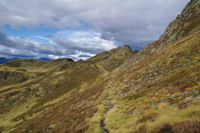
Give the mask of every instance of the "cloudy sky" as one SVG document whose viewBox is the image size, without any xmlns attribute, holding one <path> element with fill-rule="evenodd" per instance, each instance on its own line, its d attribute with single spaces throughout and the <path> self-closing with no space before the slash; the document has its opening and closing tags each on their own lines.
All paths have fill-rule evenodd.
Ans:
<svg viewBox="0 0 200 133">
<path fill-rule="evenodd" d="M 97 53 L 102 51 L 106 51 L 119 46 L 126 44 L 130 45 L 132 49 L 140 49 L 145 45 L 154 41 L 165 31 L 166 27 L 182 10 L 189 0 L 0 0 L 0 57 L 13 58 L 13 57 L 20 58 L 50 58 L 52 59 L 68 57 L 76 60 L 81 58 L 84 59 L 93 56 Z"/>
</svg>

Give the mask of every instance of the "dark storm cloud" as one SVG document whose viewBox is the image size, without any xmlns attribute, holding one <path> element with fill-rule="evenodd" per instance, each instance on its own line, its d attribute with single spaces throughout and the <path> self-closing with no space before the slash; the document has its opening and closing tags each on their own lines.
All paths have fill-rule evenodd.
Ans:
<svg viewBox="0 0 200 133">
<path fill-rule="evenodd" d="M 2 45 L 10 47 L 16 47 L 17 44 L 16 44 L 7 38 L 7 37 L 4 33 L 0 31 L 0 45 Z"/>
<path fill-rule="evenodd" d="M 68 40 L 64 40 L 57 38 L 53 37 L 49 37 L 49 39 L 53 41 L 57 45 L 50 44 L 46 44 L 40 43 L 36 41 L 32 41 L 24 38 L 14 37 L 7 37 L 4 33 L 0 31 L 0 55 L 3 55 L 8 57 L 27 58 L 38 58 L 45 57 L 52 58 L 67 57 L 72 58 L 76 60 L 79 57 L 84 57 L 80 55 L 77 55 L 77 58 L 70 55 L 76 55 L 78 50 L 79 51 L 83 52 L 80 54 L 91 56 L 97 52 L 101 51 L 104 49 L 92 48 L 84 48 L 84 44 L 82 43 L 80 43 L 78 44 L 72 41 Z"/>
<path fill-rule="evenodd" d="M 0 54 L 17 56 L 30 57 L 37 57 L 38 54 L 47 55 L 62 55 L 60 48 L 56 46 L 43 44 L 36 42 L 25 39 L 24 38 L 8 37 L 2 32 L 0 32 Z"/>
</svg>

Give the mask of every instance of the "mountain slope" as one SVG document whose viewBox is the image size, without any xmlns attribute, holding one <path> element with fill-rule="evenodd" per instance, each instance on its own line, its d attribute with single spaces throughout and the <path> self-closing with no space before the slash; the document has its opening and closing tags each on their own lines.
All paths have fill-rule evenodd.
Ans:
<svg viewBox="0 0 200 133">
<path fill-rule="evenodd" d="M 142 50 L 150 53 L 163 48 L 178 40 L 199 30 L 200 30 L 200 8 L 200 4 L 199 0 L 191 0 L 186 6 L 180 15 L 177 16 L 175 20 L 170 23 L 165 32 L 159 39 L 150 45 L 148 45 Z"/>
<path fill-rule="evenodd" d="M 98 104 L 99 110 L 91 120 L 91 127 L 88 132 L 98 132 L 97 127 L 101 130 L 98 124 L 99 121 L 105 118 L 106 128 L 111 132 L 117 133 L 124 132 L 149 132 L 160 124 L 168 123 L 172 124 L 177 122 L 181 122 L 189 120 L 200 120 L 200 116 L 198 112 L 200 111 L 200 72 L 200 54 L 199 52 L 200 32 L 197 32 L 163 49 L 159 52 L 147 56 L 135 63 L 130 60 L 122 66 L 114 71 L 108 79 L 110 80 L 104 92 L 104 94 Z M 110 103 L 106 99 L 110 100 L 113 107 L 109 112 L 106 111 Z M 107 94 L 109 98 L 105 98 Z M 103 107 L 106 110 L 102 111 Z"/>
<path fill-rule="evenodd" d="M 85 96 L 85 99 L 92 97 L 92 94 L 102 91 L 101 88 L 97 89 L 93 87 L 95 89 L 93 93 L 91 84 L 94 84 L 95 87 L 103 81 L 98 82 L 101 78 L 101 75 L 108 73 L 120 65 L 126 60 L 131 57 L 134 53 L 129 47 L 125 46 L 124 48 L 117 48 L 112 50 L 108 52 L 101 53 L 87 61 L 81 61 L 75 62 L 70 59 L 60 59 L 53 61 L 40 61 L 31 59 L 17 60 L 12 61 L 0 66 L 1 87 L 0 90 L 0 113 L 1 111 L 0 120 L 0 126 L 2 131 L 7 132 L 14 128 L 17 124 L 26 123 L 28 119 L 34 120 L 32 118 L 41 114 L 46 110 L 50 111 L 52 106 L 56 105 L 57 106 L 61 104 L 63 100 L 68 103 L 67 106 L 71 105 L 76 106 L 77 103 L 82 101 Z M 82 119 L 81 117 L 74 123 L 69 123 L 72 127 L 63 130 L 73 132 L 77 129 L 75 127 L 77 122 L 81 122 L 88 116 L 84 116 Z M 73 112 L 71 115 L 80 115 L 81 112 L 74 112 L 67 107 L 69 112 Z M 95 108 L 91 105 L 91 111 L 88 112 L 94 112 Z M 33 130 L 40 130 L 41 128 L 36 128 Z M 59 116 L 53 114 L 56 118 Z M 37 124 L 38 126 L 42 126 L 42 124 Z M 107 62 L 102 62 L 103 59 Z M 91 94 L 87 93 L 91 91 Z M 47 121 L 45 124 L 49 124 Z M 18 132 L 22 132 L 20 129 Z"/>
<path fill-rule="evenodd" d="M 178 15 L 176 19 L 172 22 L 170 24 L 166 30 L 166 31 L 160 38 L 160 42 L 161 40 L 162 45 L 167 44 L 169 44 L 179 39 L 183 38 L 183 37 L 192 33 L 199 30 L 200 22 L 200 10 L 199 6 L 200 6 L 199 0 L 191 0 L 185 8 L 180 15 Z"/>
<path fill-rule="evenodd" d="M 152 44 L 148 45 L 139 52 L 133 51 L 127 46 L 98 54 L 94 57 L 87 60 L 75 62 L 69 59 L 61 59 L 47 62 L 32 60 L 15 60 L 0 66 L 0 76 L 3 80 L 0 86 L 0 131 L 17 133 L 26 132 L 60 132 L 79 133 L 83 132 L 90 133 L 100 133 L 104 132 L 117 133 L 142 133 L 151 132 L 155 133 L 170 132 L 175 132 L 179 133 L 188 132 L 200 132 L 200 41 L 199 8 L 199 0 L 191 0 L 179 17 L 171 23 L 164 34 L 157 41 Z M 18 78 L 23 76 L 22 80 L 14 80 Z"/>
</svg>

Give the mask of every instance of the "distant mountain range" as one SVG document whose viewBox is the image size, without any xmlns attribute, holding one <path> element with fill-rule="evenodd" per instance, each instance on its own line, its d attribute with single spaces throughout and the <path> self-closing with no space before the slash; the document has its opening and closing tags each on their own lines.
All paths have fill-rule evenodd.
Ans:
<svg viewBox="0 0 200 133">
<path fill-rule="evenodd" d="M 9 61 L 16 59 L 16 58 L 9 59 L 5 58 L 0 58 L 0 64 L 3 64 L 8 62 Z"/>
<path fill-rule="evenodd" d="M 3 64 L 13 60 L 19 59 L 17 58 L 13 58 L 9 59 L 9 58 L 0 57 L 0 64 Z M 46 61 L 50 61 L 52 59 L 46 58 L 39 58 L 36 60 Z"/>
</svg>

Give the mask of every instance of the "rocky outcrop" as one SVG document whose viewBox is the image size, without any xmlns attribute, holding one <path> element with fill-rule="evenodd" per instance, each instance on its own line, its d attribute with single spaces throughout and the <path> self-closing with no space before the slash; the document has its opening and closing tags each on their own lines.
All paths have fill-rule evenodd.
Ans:
<svg viewBox="0 0 200 133">
<path fill-rule="evenodd" d="M 27 80 L 27 78 L 24 74 L 20 72 L 6 71 L 0 71 L 0 85 L 2 86 L 3 85 L 7 85 L 17 83 L 22 82 Z"/>
<path fill-rule="evenodd" d="M 198 27 L 199 25 L 200 27 L 200 4 L 199 0 L 191 0 L 187 5 L 180 15 L 178 15 L 176 19 L 170 23 L 165 32 L 160 38 L 160 44 L 163 45 L 169 44 L 184 37 L 194 30 L 196 31 Z"/>
<path fill-rule="evenodd" d="M 98 54 L 94 57 L 89 59 L 88 61 L 90 62 L 94 62 L 96 66 L 97 67 L 101 69 L 108 70 L 112 70 L 120 66 L 125 61 L 131 57 L 139 51 L 132 51 L 132 49 L 127 45 L 123 46 L 125 47 L 120 47 L 113 49 L 108 52 L 103 52 Z"/>
<path fill-rule="evenodd" d="M 140 55 L 149 54 L 154 53 L 152 52 L 158 51 L 163 48 L 167 46 L 168 46 L 174 42 L 181 39 L 186 36 L 191 34 L 192 33 L 197 31 L 200 30 L 200 1 L 198 0 L 191 0 L 186 6 L 180 15 L 177 16 L 175 20 L 171 22 L 162 36 L 156 41 L 151 44 L 146 46 L 140 51 Z"/>
</svg>

